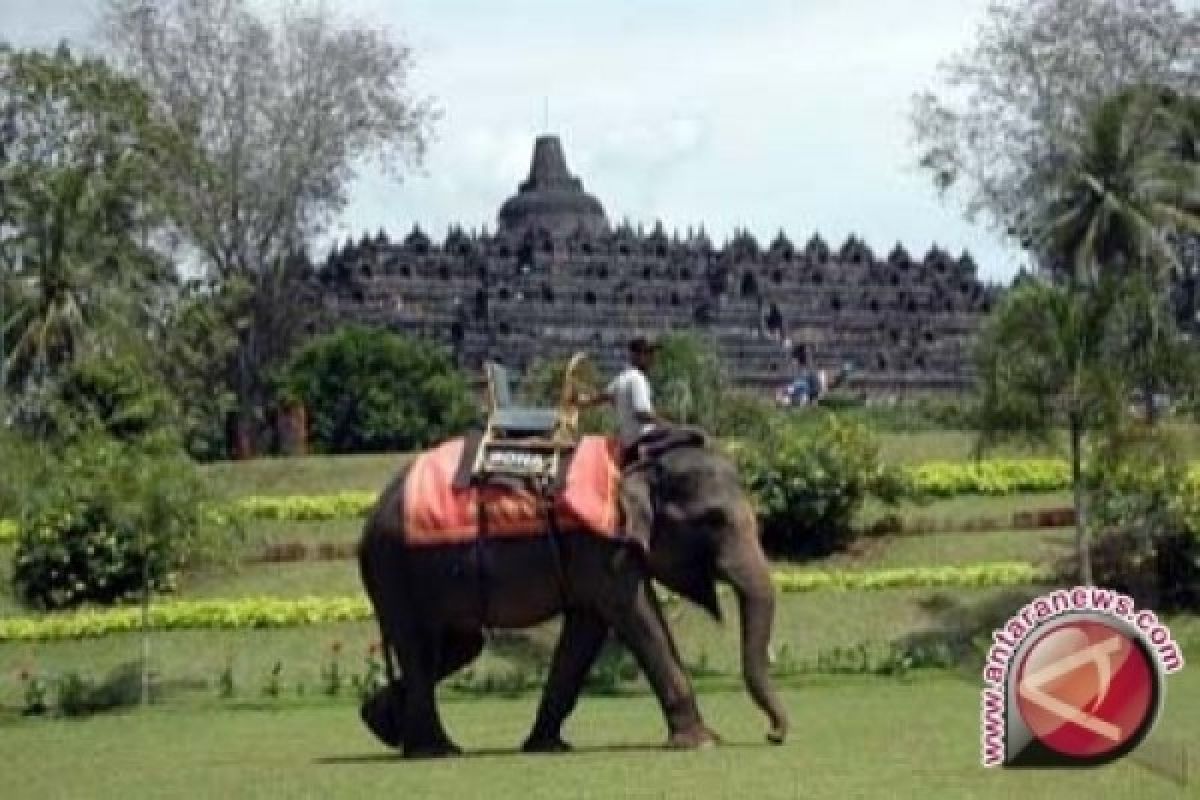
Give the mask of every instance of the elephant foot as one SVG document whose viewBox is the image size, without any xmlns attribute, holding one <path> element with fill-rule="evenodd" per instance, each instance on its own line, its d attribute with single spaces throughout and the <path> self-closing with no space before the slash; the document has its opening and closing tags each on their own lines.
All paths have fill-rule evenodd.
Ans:
<svg viewBox="0 0 1200 800">
<path fill-rule="evenodd" d="M 414 744 L 405 744 L 403 754 L 406 759 L 431 759 L 451 757 L 461 755 L 463 751 L 458 746 L 448 739 L 444 740 Z"/>
<path fill-rule="evenodd" d="M 531 735 L 522 745 L 522 751 L 526 753 L 539 754 L 564 753 L 572 751 L 572 746 L 557 735 L 547 737 Z"/>
<path fill-rule="evenodd" d="M 673 749 L 706 749 L 714 747 L 721 742 L 718 735 L 702 724 L 697 727 L 672 733 L 667 742 L 667 747 Z"/>
<path fill-rule="evenodd" d="M 373 693 L 360 707 L 360 717 L 368 729 L 382 742 L 389 747 L 398 749 L 402 743 L 402 736 L 397 720 L 403 709 L 404 688 L 402 684 L 394 684 L 391 686 L 382 688 Z"/>
</svg>

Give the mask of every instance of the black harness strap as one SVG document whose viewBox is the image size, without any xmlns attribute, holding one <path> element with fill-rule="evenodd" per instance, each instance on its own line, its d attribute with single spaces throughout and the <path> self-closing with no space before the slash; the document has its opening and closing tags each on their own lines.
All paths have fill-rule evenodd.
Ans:
<svg viewBox="0 0 1200 800">
<path fill-rule="evenodd" d="M 546 536 L 554 567 L 556 579 L 563 608 L 567 607 L 570 598 L 561 551 L 561 531 L 558 525 L 554 507 L 554 495 L 545 487 L 536 486 L 535 490 L 539 505 L 546 522 Z"/>
<path fill-rule="evenodd" d="M 486 632 L 489 627 L 489 604 L 488 577 L 486 563 L 486 540 L 488 536 L 488 518 L 486 504 L 483 499 L 483 494 L 481 490 L 477 497 L 478 535 L 475 542 L 476 560 L 476 575 L 481 626 Z M 475 488 L 482 489 L 478 482 Z"/>
</svg>

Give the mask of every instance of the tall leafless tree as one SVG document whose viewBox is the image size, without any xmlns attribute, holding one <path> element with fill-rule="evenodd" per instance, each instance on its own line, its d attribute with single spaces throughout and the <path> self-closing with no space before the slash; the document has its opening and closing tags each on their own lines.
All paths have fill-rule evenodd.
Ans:
<svg viewBox="0 0 1200 800">
<path fill-rule="evenodd" d="M 279 306 L 298 294 L 280 285 L 291 277 L 292 255 L 311 243 L 347 203 L 347 192 L 359 167 L 373 161 L 395 176 L 420 163 L 438 113 L 430 100 L 418 95 L 411 86 L 413 59 L 410 48 L 388 31 L 338 19 L 326 4 L 288 6 L 277 21 L 269 21 L 254 13 L 246 0 L 107 0 L 103 31 L 119 66 L 142 82 L 165 117 L 197 146 L 169 164 L 175 219 L 212 285 L 230 299 L 230 325 L 239 331 L 237 350 L 229 357 L 229 374 L 244 419 L 263 409 L 267 373 L 294 342 L 299 315 Z"/>
</svg>

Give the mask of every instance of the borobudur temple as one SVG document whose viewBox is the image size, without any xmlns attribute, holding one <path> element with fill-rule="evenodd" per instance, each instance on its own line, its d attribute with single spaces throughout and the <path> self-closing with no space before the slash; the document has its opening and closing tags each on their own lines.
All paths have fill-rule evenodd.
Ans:
<svg viewBox="0 0 1200 800">
<path fill-rule="evenodd" d="M 452 228 L 440 243 L 416 227 L 397 244 L 382 233 L 335 249 L 316 275 L 322 327 L 351 321 L 436 339 L 449 347 L 462 367 L 476 371 L 486 358 L 523 370 L 535 360 L 586 350 L 605 374 L 618 369 L 631 336 L 685 329 L 702 331 L 716 344 L 733 385 L 774 390 L 804 371 L 853 369 L 850 385 L 873 394 L 964 389 L 972 382 L 968 350 L 971 336 L 1000 291 L 981 282 L 969 253 L 956 258 L 936 246 L 915 259 L 899 244 L 883 259 L 854 235 L 834 250 L 817 234 L 798 246 L 782 232 L 765 247 L 743 230 L 718 248 L 701 229 L 669 234 L 658 224 L 651 230 L 611 224 L 601 203 L 569 172 L 559 138 L 545 135 L 536 140 L 529 176 L 499 209 L 495 234 Z"/>
</svg>

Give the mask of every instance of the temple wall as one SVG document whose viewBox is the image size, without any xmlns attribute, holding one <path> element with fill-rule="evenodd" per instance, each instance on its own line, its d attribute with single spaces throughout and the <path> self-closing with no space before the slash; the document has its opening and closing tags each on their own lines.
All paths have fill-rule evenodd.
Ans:
<svg viewBox="0 0 1200 800">
<path fill-rule="evenodd" d="M 627 341 L 635 334 L 695 328 L 714 338 L 735 385 L 774 389 L 793 379 L 804 365 L 834 370 L 851 361 L 857 368 L 852 384 L 874 393 L 964 389 L 970 385 L 969 344 L 974 331 L 995 300 L 997 289 L 981 284 L 969 256 L 956 260 L 936 248 L 917 261 L 898 248 L 883 261 L 853 237 L 835 253 L 816 237 L 800 250 L 781 236 L 766 250 L 745 233 L 718 250 L 701 238 L 669 239 L 658 230 L 645 236 L 623 228 L 609 234 L 570 236 L 468 236 L 456 230 L 440 245 L 417 231 L 396 245 L 380 237 L 335 251 L 314 279 L 325 325 L 354 321 L 435 338 L 451 348 L 464 368 L 476 369 L 489 357 L 521 370 L 536 358 L 586 350 L 606 374 L 621 366 Z"/>
</svg>

